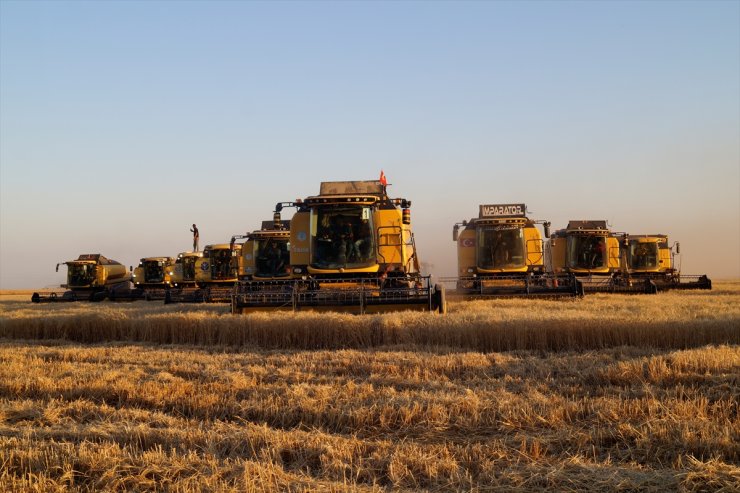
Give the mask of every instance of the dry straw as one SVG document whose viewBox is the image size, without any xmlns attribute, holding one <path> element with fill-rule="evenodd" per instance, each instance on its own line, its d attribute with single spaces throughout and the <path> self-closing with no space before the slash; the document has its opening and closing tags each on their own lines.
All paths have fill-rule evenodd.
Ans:
<svg viewBox="0 0 740 493">
<path fill-rule="evenodd" d="M 654 296 L 624 296 L 596 295 L 572 301 L 514 300 L 477 301 L 453 303 L 447 316 L 413 312 L 360 316 L 335 313 L 302 313 L 278 312 L 231 316 L 226 306 L 190 305 L 167 306 L 147 302 L 49 305 L 32 305 L 26 302 L 4 301 L 0 315 L 0 337 L 12 339 L 61 339 L 87 343 L 122 341 L 173 344 L 248 346 L 281 349 L 325 349 L 382 347 L 393 345 L 469 349 L 484 352 L 518 350 L 558 351 L 599 349 L 626 345 L 646 347 L 682 349 L 710 344 L 740 344 L 740 283 L 726 282 L 713 291 L 664 293 Z"/>
</svg>

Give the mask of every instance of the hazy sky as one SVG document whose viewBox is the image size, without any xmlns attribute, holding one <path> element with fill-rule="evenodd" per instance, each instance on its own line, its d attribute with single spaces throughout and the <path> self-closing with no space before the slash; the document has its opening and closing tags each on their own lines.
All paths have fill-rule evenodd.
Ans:
<svg viewBox="0 0 740 493">
<path fill-rule="evenodd" d="M 564 227 L 569 219 L 607 219 L 615 230 L 637 234 L 664 233 L 681 242 L 684 273 L 707 273 L 714 277 L 740 277 L 740 2 L 234 2 L 23 2 L 1 0 L 0 5 L 0 288 L 34 288 L 63 282 L 66 269 L 55 275 L 54 265 L 83 253 L 100 253 L 129 265 L 144 256 L 174 255 L 191 247 L 190 224 L 198 223 L 202 244 L 228 242 L 231 235 L 253 230 L 271 216 L 275 203 L 318 194 L 320 180 L 376 179 L 384 168 L 393 196 L 409 198 L 421 260 L 432 263 L 436 275 L 452 275 L 456 269 L 456 252 L 451 233 L 454 222 L 475 216 L 481 203 L 526 202 L 534 218 L 551 220 L 554 229 Z"/>
</svg>

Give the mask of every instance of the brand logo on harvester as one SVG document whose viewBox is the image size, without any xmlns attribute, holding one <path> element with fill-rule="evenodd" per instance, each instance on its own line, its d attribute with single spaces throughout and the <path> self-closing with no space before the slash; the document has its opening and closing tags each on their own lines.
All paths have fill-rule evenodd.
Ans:
<svg viewBox="0 0 740 493">
<path fill-rule="evenodd" d="M 508 217 L 525 216 L 526 208 L 525 204 L 496 204 L 494 205 L 481 205 L 479 217 L 483 218 L 486 217 Z"/>
</svg>

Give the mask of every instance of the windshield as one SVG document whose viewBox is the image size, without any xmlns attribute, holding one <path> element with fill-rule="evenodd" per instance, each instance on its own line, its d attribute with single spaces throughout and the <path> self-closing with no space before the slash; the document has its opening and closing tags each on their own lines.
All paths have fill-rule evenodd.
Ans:
<svg viewBox="0 0 740 493">
<path fill-rule="evenodd" d="M 337 207 L 316 208 L 312 210 L 311 219 L 311 225 L 312 267 L 328 269 L 349 268 L 358 268 L 371 266 L 376 264 L 375 238 L 370 207 L 356 207 Z"/>
<path fill-rule="evenodd" d="M 232 250 L 228 249 L 216 249 L 210 251 L 211 267 L 211 275 L 212 279 L 227 279 L 236 277 L 236 258 Z"/>
<path fill-rule="evenodd" d="M 288 238 L 270 238 L 259 240 L 255 242 L 256 276 L 271 277 L 285 275 L 289 275 L 289 265 L 290 261 L 289 242 Z"/>
<path fill-rule="evenodd" d="M 195 264 L 198 258 L 194 256 L 189 256 L 181 258 L 182 266 L 182 273 L 184 281 L 195 281 Z"/>
<path fill-rule="evenodd" d="M 630 242 L 628 258 L 630 267 L 637 269 L 646 269 L 658 267 L 658 244 L 653 242 Z"/>
<path fill-rule="evenodd" d="M 524 267 L 525 263 L 525 253 L 523 237 L 523 230 L 519 227 L 508 229 L 510 228 L 492 227 L 480 227 L 477 231 L 478 235 L 477 243 L 478 247 L 478 267 L 482 269 L 498 269 Z"/>
<path fill-rule="evenodd" d="M 161 261 L 145 261 L 144 264 L 144 276 L 145 282 L 152 283 L 159 283 L 164 282 L 164 269 Z"/>
<path fill-rule="evenodd" d="M 607 259 L 606 252 L 606 236 L 572 235 L 567 238 L 567 251 L 568 267 L 579 269 L 595 269 L 605 267 Z"/>
<path fill-rule="evenodd" d="M 68 284 L 71 286 L 86 286 L 92 284 L 95 279 L 95 265 L 91 264 L 68 264 Z"/>
</svg>

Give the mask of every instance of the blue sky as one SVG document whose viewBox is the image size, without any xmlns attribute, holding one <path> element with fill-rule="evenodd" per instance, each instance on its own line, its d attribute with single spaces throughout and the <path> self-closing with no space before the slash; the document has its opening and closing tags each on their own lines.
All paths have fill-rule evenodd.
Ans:
<svg viewBox="0 0 740 493">
<path fill-rule="evenodd" d="M 54 263 L 94 251 L 133 265 L 143 256 L 172 255 L 190 248 L 189 224 L 198 223 L 202 243 L 227 242 L 232 234 L 250 231 L 270 216 L 275 203 L 316 194 L 321 180 L 375 179 L 384 168 L 394 195 L 410 198 L 419 252 L 439 276 L 455 273 L 456 252 L 450 233 L 454 222 L 476 215 L 480 203 L 526 202 L 534 217 L 564 228 L 569 219 L 608 219 L 616 231 L 666 234 L 682 243 L 683 272 L 740 278 L 740 2 L 63 2 L 22 2 L 0 1 L 0 288 L 32 288 L 62 282 L 64 273 L 54 274 Z"/>
</svg>

